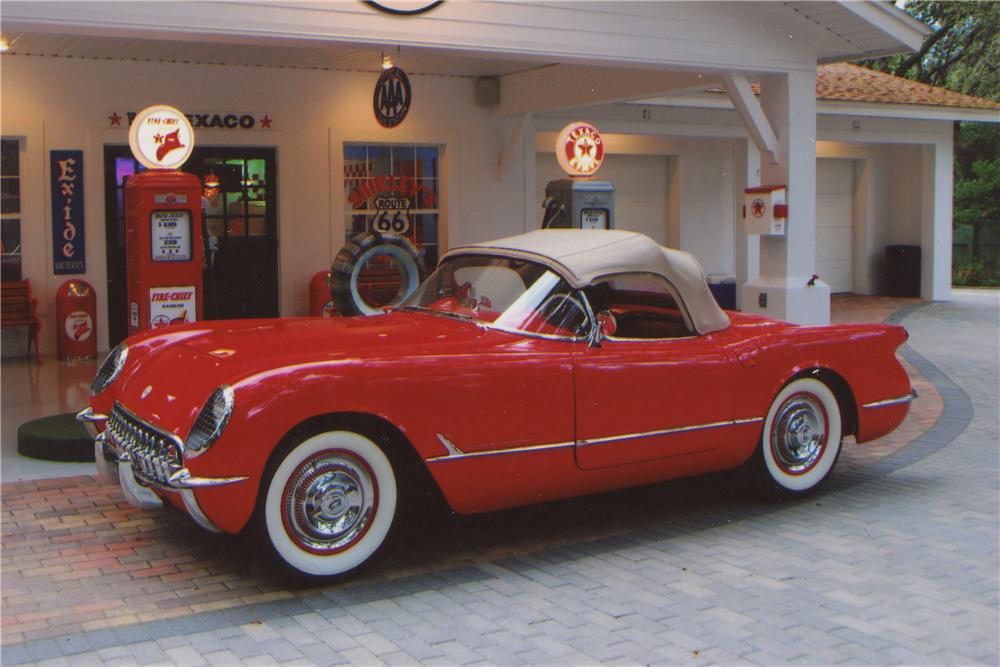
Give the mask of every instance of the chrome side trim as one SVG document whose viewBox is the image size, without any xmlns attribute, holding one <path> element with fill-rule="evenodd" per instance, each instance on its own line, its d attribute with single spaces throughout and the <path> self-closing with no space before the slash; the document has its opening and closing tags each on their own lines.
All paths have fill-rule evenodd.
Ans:
<svg viewBox="0 0 1000 667">
<path fill-rule="evenodd" d="M 887 399 L 866 403 L 862 407 L 867 409 L 874 408 L 878 408 L 896 405 L 910 402 L 917 398 L 917 394 L 915 390 L 911 390 L 911 393 L 900 397 Z"/>
<path fill-rule="evenodd" d="M 539 451 L 555 449 L 575 446 L 576 442 L 570 441 L 569 442 L 551 443 L 538 445 L 534 445 L 505 449 L 498 449 L 475 452 L 464 453 L 455 448 L 459 453 L 455 454 L 451 453 L 447 455 L 426 459 L 425 463 L 434 463 L 444 461 L 490 456 L 519 453 Z M 439 440 L 444 436 L 438 435 Z"/>
<path fill-rule="evenodd" d="M 216 533 L 223 532 L 217 527 L 205 516 L 196 499 L 192 490 L 188 489 L 181 492 L 182 501 L 188 513 L 197 524 L 208 531 Z"/>
<path fill-rule="evenodd" d="M 762 416 L 753 418 L 746 418 L 695 425 L 685 426 L 646 432 L 628 434 L 598 438 L 585 439 L 577 441 L 577 446 L 587 446 L 629 440 L 688 432 L 762 422 L 765 420 Z"/>
<path fill-rule="evenodd" d="M 664 435 L 763 422 L 764 417 L 755 417 L 673 428 L 647 432 L 573 441 L 526 446 L 504 449 L 497 449 L 466 453 L 441 434 L 437 434 L 437 438 L 448 451 L 447 455 L 433 457 L 425 460 L 426 463 L 431 463 L 469 458 L 541 451 L 569 447 L 585 446 Z"/>
<path fill-rule="evenodd" d="M 438 439 L 448 452 L 448 456 L 460 456 L 465 453 L 458 449 L 451 441 L 441 434 L 437 434 Z"/>
</svg>

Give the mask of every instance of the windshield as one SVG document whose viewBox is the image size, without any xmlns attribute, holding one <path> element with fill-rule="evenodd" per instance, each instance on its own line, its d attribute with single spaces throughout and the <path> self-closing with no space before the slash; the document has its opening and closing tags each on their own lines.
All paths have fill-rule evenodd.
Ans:
<svg viewBox="0 0 1000 667">
<path fill-rule="evenodd" d="M 472 255 L 445 260 L 429 278 L 402 305 L 403 309 L 420 310 L 486 323 L 496 328 L 546 335 L 575 338 L 585 336 L 589 329 L 587 312 L 578 293 L 555 273 L 540 265 L 529 261 L 497 257 Z"/>
</svg>

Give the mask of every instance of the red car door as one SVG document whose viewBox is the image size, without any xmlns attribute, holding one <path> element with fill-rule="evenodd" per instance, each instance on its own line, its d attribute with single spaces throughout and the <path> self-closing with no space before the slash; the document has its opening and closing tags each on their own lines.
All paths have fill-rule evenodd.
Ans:
<svg viewBox="0 0 1000 667">
<path fill-rule="evenodd" d="M 576 457 L 579 468 L 592 469 L 673 457 L 698 457 L 705 460 L 708 469 L 714 468 L 713 461 L 724 462 L 727 431 L 734 417 L 732 379 L 735 372 L 734 363 L 710 335 L 683 338 L 648 340 L 623 340 L 605 339 L 600 346 L 583 349 L 574 358 L 576 421 Z"/>
</svg>

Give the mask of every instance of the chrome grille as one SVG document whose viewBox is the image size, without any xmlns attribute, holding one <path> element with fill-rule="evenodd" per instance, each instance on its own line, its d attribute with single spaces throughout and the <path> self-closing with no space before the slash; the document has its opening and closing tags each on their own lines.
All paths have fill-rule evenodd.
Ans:
<svg viewBox="0 0 1000 667">
<path fill-rule="evenodd" d="M 173 436 L 157 429 L 133 414 L 116 402 L 107 422 L 107 431 L 117 449 L 126 453 L 134 471 L 144 479 L 164 485 L 168 485 L 170 476 L 182 469 L 180 441 Z"/>
</svg>

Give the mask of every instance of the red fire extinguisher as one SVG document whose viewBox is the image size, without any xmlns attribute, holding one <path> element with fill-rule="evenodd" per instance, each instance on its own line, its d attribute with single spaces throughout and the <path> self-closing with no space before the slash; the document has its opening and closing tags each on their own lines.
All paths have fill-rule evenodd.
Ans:
<svg viewBox="0 0 1000 667">
<path fill-rule="evenodd" d="M 97 347 L 96 324 L 96 294 L 92 286 L 83 280 L 73 279 L 63 283 L 58 290 L 56 296 L 56 307 L 58 338 L 57 348 L 59 360 L 72 361 L 90 359 L 96 357 Z"/>
<path fill-rule="evenodd" d="M 309 290 L 310 298 L 310 315 L 320 317 L 333 317 L 336 313 L 331 292 L 331 271 L 320 271 L 313 276 L 310 282 Z"/>
</svg>

